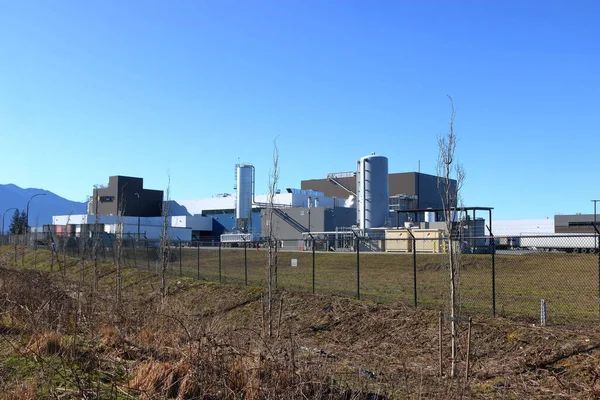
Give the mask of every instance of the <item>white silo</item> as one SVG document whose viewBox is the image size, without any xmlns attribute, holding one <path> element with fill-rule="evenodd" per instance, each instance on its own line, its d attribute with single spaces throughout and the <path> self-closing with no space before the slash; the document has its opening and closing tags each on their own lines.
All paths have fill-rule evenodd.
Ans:
<svg viewBox="0 0 600 400">
<path fill-rule="evenodd" d="M 389 214 L 389 194 L 388 171 L 388 158 L 381 156 L 376 156 L 373 152 L 371 155 L 363 157 L 357 161 L 357 222 L 360 229 L 368 229 L 384 226 Z"/>
<path fill-rule="evenodd" d="M 236 164 L 236 205 L 235 210 L 236 222 L 236 226 L 240 229 L 244 231 L 246 230 L 251 219 L 252 208 L 254 167 L 250 164 Z"/>
<path fill-rule="evenodd" d="M 426 211 L 424 216 L 425 218 L 425 222 L 429 223 L 436 222 L 436 213 L 433 211 Z M 429 207 L 428 209 L 430 209 Z"/>
</svg>

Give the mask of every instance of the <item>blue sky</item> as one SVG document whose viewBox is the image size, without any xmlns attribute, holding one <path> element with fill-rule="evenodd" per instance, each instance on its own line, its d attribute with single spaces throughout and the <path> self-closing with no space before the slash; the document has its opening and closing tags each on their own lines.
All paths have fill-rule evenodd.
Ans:
<svg viewBox="0 0 600 400">
<path fill-rule="evenodd" d="M 436 174 L 437 136 L 447 131 L 449 112 L 447 94 L 453 96 L 456 108 L 455 130 L 460 139 L 457 154 L 468 173 L 462 195 L 467 206 L 493 206 L 500 219 L 543 218 L 559 213 L 593 212 L 591 199 L 600 198 L 598 152 L 600 96 L 600 3 L 596 1 L 223 1 L 0 1 L 0 123 L 1 167 L 0 182 L 47 189 L 72 200 L 83 201 L 95 183 L 108 183 L 108 175 L 142 176 L 148 188 L 165 189 L 170 174 L 172 199 L 207 197 L 232 190 L 236 161 L 251 162 L 257 167 L 257 190 L 265 193 L 275 137 L 280 151 L 280 187 L 299 187 L 301 179 L 322 178 L 328 173 L 353 170 L 357 159 L 372 152 L 389 157 L 390 172 L 420 171 Z"/>
</svg>

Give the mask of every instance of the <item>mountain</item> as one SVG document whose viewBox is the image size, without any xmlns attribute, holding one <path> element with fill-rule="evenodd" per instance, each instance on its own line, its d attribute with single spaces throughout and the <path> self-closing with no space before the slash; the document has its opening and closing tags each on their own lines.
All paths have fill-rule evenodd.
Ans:
<svg viewBox="0 0 600 400">
<path fill-rule="evenodd" d="M 4 220 L 4 233 L 8 230 L 14 211 L 14 210 L 5 211 L 14 207 L 20 210 L 26 210 L 27 202 L 33 195 L 40 194 L 45 194 L 42 196 L 38 196 L 30 202 L 29 209 L 29 222 L 30 226 L 50 224 L 54 215 L 83 214 L 87 212 L 85 203 L 72 201 L 63 198 L 47 190 L 31 188 L 24 189 L 12 184 L 8 184 L 4 185 L 0 184 L 0 213 L 4 214 L 6 212 Z M 0 214 L 0 226 L 2 216 Z"/>
</svg>

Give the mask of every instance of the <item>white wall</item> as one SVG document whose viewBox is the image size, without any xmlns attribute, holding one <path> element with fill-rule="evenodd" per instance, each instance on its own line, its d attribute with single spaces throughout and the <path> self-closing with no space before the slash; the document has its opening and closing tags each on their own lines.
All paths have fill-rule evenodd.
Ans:
<svg viewBox="0 0 600 400">
<path fill-rule="evenodd" d="M 539 219 L 517 220 L 493 220 L 492 231 L 495 236 L 511 236 L 545 234 L 555 233 L 554 220 L 553 218 L 551 219 Z M 486 225 L 489 223 L 486 219 Z M 486 230 L 486 234 L 488 234 L 487 229 Z"/>
<path fill-rule="evenodd" d="M 96 215 L 80 214 L 72 215 L 52 216 L 52 224 L 55 225 L 80 224 L 95 224 L 96 220 Z M 162 217 L 140 217 L 140 225 L 147 226 L 162 225 Z M 119 217 L 110 215 L 98 215 L 98 224 L 114 224 L 119 222 Z M 137 227 L 138 217 L 132 217 L 128 216 L 126 217 L 121 217 L 123 223 L 128 224 L 135 224 Z"/>
<path fill-rule="evenodd" d="M 231 196 L 227 197 L 204 198 L 185 200 L 177 200 L 176 202 L 181 205 L 185 207 L 191 215 L 201 214 L 205 210 L 235 209 L 235 197 Z"/>
<path fill-rule="evenodd" d="M 208 217 L 198 216 L 189 217 L 185 216 L 176 216 L 171 218 L 171 225 L 169 229 L 176 233 L 183 240 L 191 240 L 191 233 L 192 229 L 197 230 L 212 231 L 212 218 Z M 138 217 L 122 217 L 120 222 L 119 217 L 107 215 L 98 215 L 98 223 L 105 225 L 105 232 L 113 234 L 116 232 L 116 225 L 121 222 L 124 224 L 124 233 L 138 234 Z M 163 217 L 139 217 L 140 227 L 140 232 L 145 233 L 147 238 L 155 239 L 160 237 L 163 221 Z M 92 225 L 96 223 L 96 215 L 78 214 L 80 215 L 52 216 L 52 225 L 80 225 L 87 224 Z M 75 232 L 80 232 L 80 226 L 75 226 Z"/>
<path fill-rule="evenodd" d="M 192 236 L 192 229 L 179 227 L 169 227 L 167 230 L 167 235 L 170 240 L 175 240 L 190 241 Z M 147 239 L 154 240 L 160 239 L 162 232 L 162 226 L 146 226 L 140 231 L 145 233 Z M 123 235 L 127 238 L 128 233 L 132 236 L 137 235 L 137 223 L 135 224 L 123 224 Z M 104 224 L 106 234 L 107 233 L 112 234 L 116 234 L 118 224 Z"/>
</svg>

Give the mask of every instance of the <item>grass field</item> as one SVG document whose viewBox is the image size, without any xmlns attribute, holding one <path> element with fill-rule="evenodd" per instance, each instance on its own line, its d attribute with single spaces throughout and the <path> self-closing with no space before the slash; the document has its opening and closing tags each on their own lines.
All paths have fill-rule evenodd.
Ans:
<svg viewBox="0 0 600 400">
<path fill-rule="evenodd" d="M 177 249 L 171 264 L 168 297 L 161 300 L 160 279 L 147 265 L 154 266 L 152 255 L 136 254 L 137 267 L 121 270 L 122 300 L 117 306 L 116 287 L 117 268 L 111 262 L 100 262 L 98 289 L 93 289 L 93 260 L 60 254 L 59 260 L 46 249 L 0 247 L 0 287 L 3 293 L 0 350 L 0 398 L 215 398 L 317 398 L 326 399 L 373 398 L 373 392 L 390 398 L 499 399 L 596 398 L 600 330 L 590 325 L 574 326 L 573 322 L 596 321 L 596 280 L 586 278 L 598 268 L 595 256 L 539 253 L 497 256 L 498 302 L 506 315 L 516 319 L 535 318 L 540 295 L 549 300 L 550 322 L 571 322 L 572 326 L 542 327 L 503 318 L 486 318 L 490 309 L 490 255 L 464 256 L 461 277 L 463 314 L 475 315 L 472 327 L 469 381 L 460 379 L 466 366 L 467 324 L 459 324 L 458 379 L 448 379 L 449 324 L 444 324 L 443 377 L 439 377 L 439 328 L 437 311 L 393 305 L 399 302 L 412 304 L 412 255 L 361 254 L 361 298 L 369 300 L 356 302 L 356 254 L 316 253 L 316 293 L 332 293 L 346 297 L 309 294 L 312 281 L 312 253 L 280 253 L 279 286 L 298 291 L 275 291 L 274 336 L 267 335 L 261 289 L 266 253 L 228 249 L 221 252 L 221 286 L 217 250 L 198 249 Z M 447 279 L 442 256 L 421 255 L 417 264 L 419 304 L 434 309 L 444 308 Z M 249 287 L 244 287 L 244 259 L 247 263 Z M 132 267 L 134 255 L 126 251 L 124 262 Z M 179 278 L 180 261 L 183 273 L 193 278 Z M 298 267 L 289 266 L 291 258 L 298 259 Z M 197 280 L 198 263 L 202 280 Z M 392 303 L 390 307 L 372 302 Z"/>
<path fill-rule="evenodd" d="M 539 319 L 540 299 L 546 299 L 549 324 L 598 323 L 600 303 L 598 284 L 598 256 L 593 254 L 575 254 L 540 252 L 532 252 L 525 254 L 503 254 L 495 256 L 495 287 L 497 315 L 533 322 Z M 170 271 L 175 276 L 182 275 L 226 284 L 260 286 L 265 283 L 267 255 L 266 249 L 222 249 L 219 263 L 219 248 L 184 248 L 174 248 Z M 415 304 L 413 258 L 412 254 L 360 253 L 360 299 L 389 304 Z M 492 260 L 490 254 L 478 255 L 462 255 L 462 266 L 459 277 L 461 315 L 492 315 Z M 353 298 L 357 297 L 357 253 L 316 252 L 314 267 L 315 294 L 330 294 Z M 444 310 L 448 303 L 449 279 L 444 254 L 418 254 L 416 266 L 416 290 L 418 306 Z M 313 285 L 313 264 L 311 251 L 286 252 L 279 252 L 278 287 L 283 289 L 311 292 Z M 141 248 L 136 250 L 124 249 L 123 255 L 126 265 L 153 270 L 157 268 L 155 250 Z M 110 262 L 113 255 L 104 253 L 101 258 Z M 291 259 L 297 259 L 297 267 L 291 267 Z"/>
</svg>

